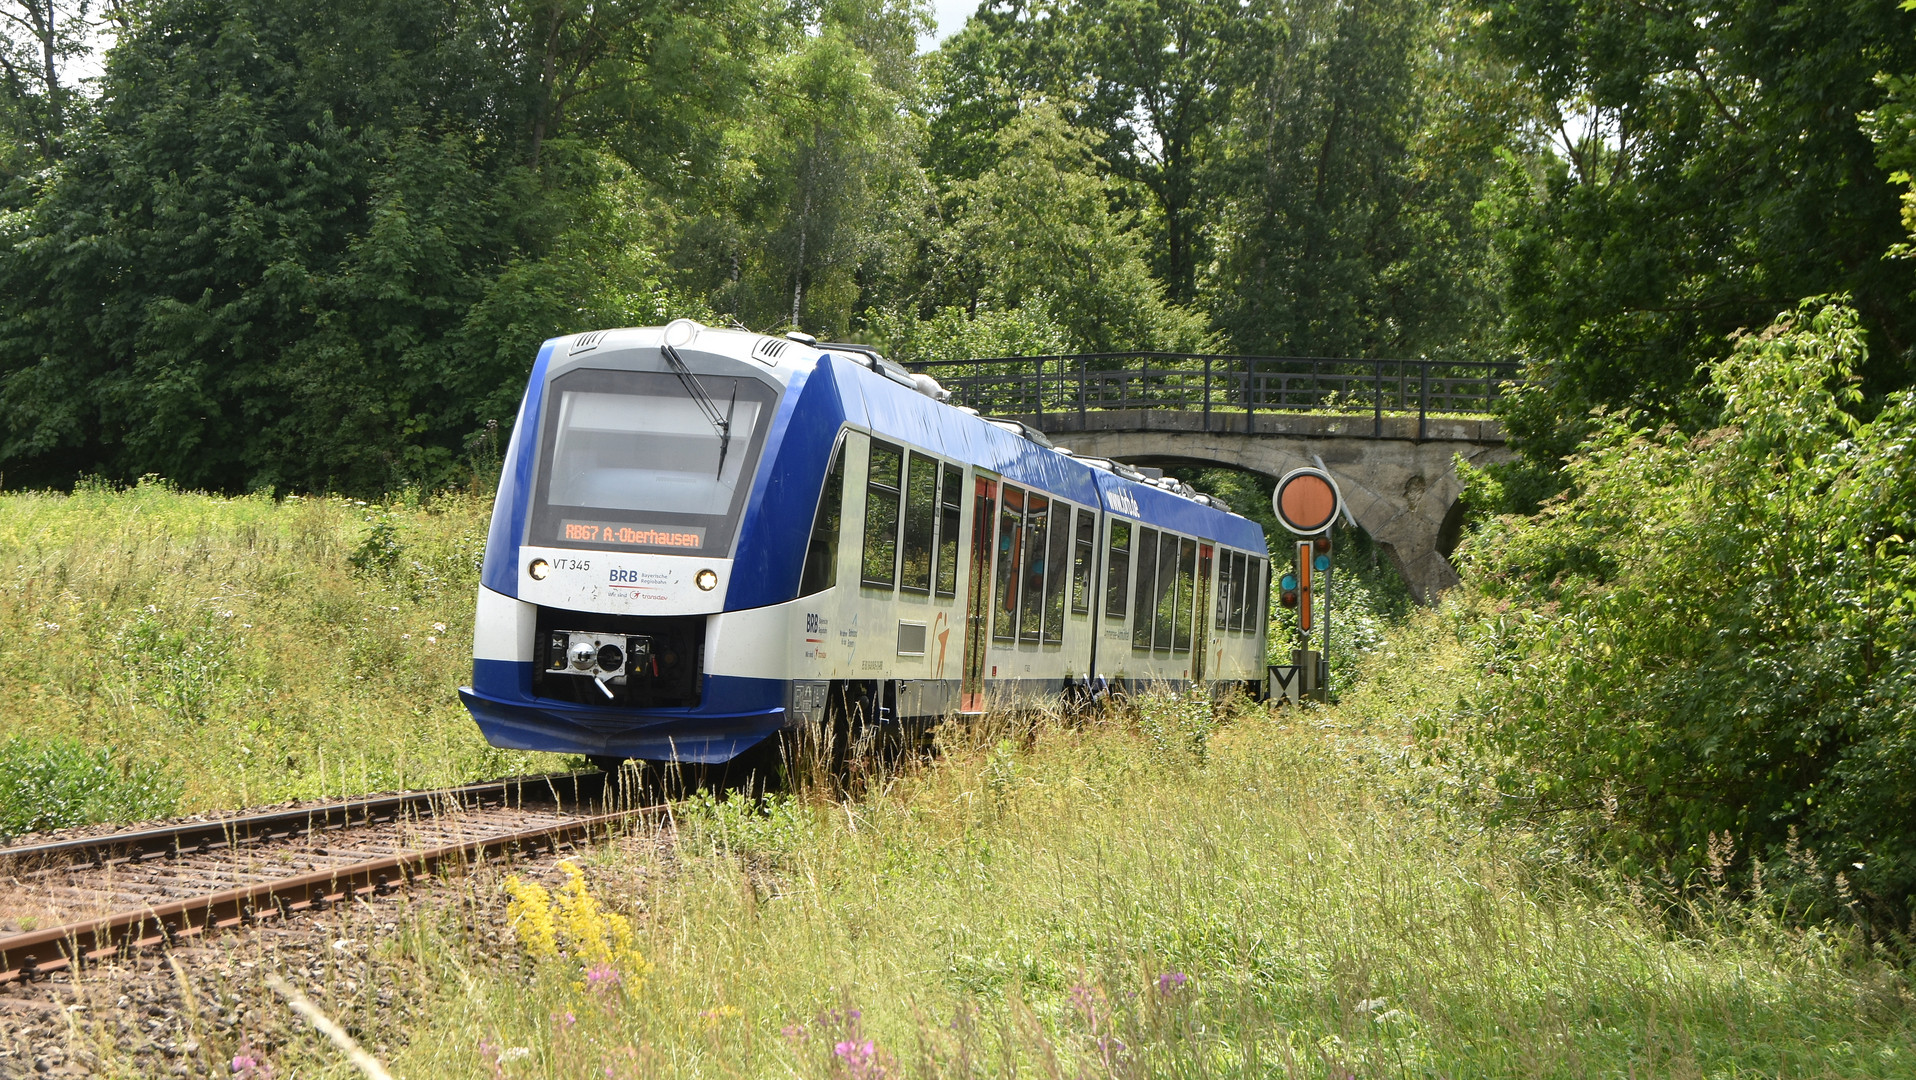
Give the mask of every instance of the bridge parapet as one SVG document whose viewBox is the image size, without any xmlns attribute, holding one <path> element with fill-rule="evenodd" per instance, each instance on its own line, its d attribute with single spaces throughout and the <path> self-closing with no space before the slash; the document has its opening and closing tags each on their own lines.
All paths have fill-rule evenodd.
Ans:
<svg viewBox="0 0 1916 1080">
<path fill-rule="evenodd" d="M 1457 458 L 1479 465 L 1510 457 L 1502 426 L 1488 412 L 1520 373 L 1517 365 L 1133 353 L 999 359 L 914 365 L 952 390 L 957 401 L 990 415 L 1018 418 L 1078 453 L 1149 465 L 1241 468 L 1274 477 L 1320 459 L 1338 481 L 1356 523 L 1383 546 L 1416 595 L 1427 603 L 1458 579 L 1448 559 L 1461 523 Z"/>
<path fill-rule="evenodd" d="M 988 414 L 1046 417 L 1039 426 L 1049 431 L 1064 415 L 1075 414 L 1086 424 L 1091 413 L 1139 410 L 1188 413 L 1205 417 L 1203 430 L 1257 431 L 1260 416 L 1307 413 L 1370 420 L 1368 433 L 1353 427 L 1344 434 L 1399 438 L 1399 424 L 1386 434 L 1386 419 L 1415 416 L 1418 438 L 1426 438 L 1432 420 L 1488 415 L 1507 387 L 1522 376 L 1518 362 L 1455 363 L 1424 360 L 1374 360 L 1138 352 L 1064 355 L 932 362 L 912 366 L 940 380 L 960 402 Z"/>
</svg>

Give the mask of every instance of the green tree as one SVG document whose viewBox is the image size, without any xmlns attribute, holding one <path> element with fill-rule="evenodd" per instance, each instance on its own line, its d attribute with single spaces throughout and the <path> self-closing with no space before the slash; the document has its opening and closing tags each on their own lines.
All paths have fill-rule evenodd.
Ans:
<svg viewBox="0 0 1916 1080">
<path fill-rule="evenodd" d="M 1575 444 L 1581 415 L 1595 404 L 1638 408 L 1691 425 L 1708 423 L 1714 414 L 1703 366 L 1728 354 L 1735 330 L 1758 326 L 1799 296 L 1841 292 L 1852 296 L 1871 348 L 1860 374 L 1872 395 L 1909 383 L 1916 325 L 1910 265 L 1881 258 L 1897 224 L 1896 198 L 1856 117 L 1884 101 L 1877 73 L 1916 71 L 1916 44 L 1910 16 L 1879 0 L 1778 4 L 1764 0 L 1676 0 L 1647 4 L 1594 0 L 1498 0 L 1488 6 L 1490 37 L 1542 103 L 1557 144 L 1557 163 L 1535 188 L 1514 190 L 1501 218 L 1499 242 L 1511 274 L 1507 302 L 1515 338 L 1539 359 L 1554 390 L 1511 418 L 1546 463 Z"/>
<path fill-rule="evenodd" d="M 711 197 L 683 206 L 672 258 L 687 288 L 708 295 L 716 311 L 754 327 L 794 326 L 832 337 L 850 336 L 871 305 L 887 301 L 890 283 L 904 273 L 929 197 L 916 154 L 922 131 L 917 35 L 929 22 L 918 0 L 875 0 L 871 3 L 836 2 L 803 12 L 803 24 L 788 27 L 763 66 L 750 102 L 725 135 L 730 160 Z"/>
<path fill-rule="evenodd" d="M 1204 316 L 1171 304 L 1162 285 L 1151 274 L 1144 236 L 1132 226 L 1131 212 L 1114 210 L 1112 187 L 1123 182 L 1102 175 L 1093 134 L 1071 126 L 1055 103 L 1033 102 L 996 137 L 996 163 L 976 179 L 951 185 L 959 209 L 941 243 L 953 282 L 965 292 L 964 306 L 1015 308 L 1036 300 L 1063 328 L 1076 351 L 1201 350 L 1211 345 Z"/>
<path fill-rule="evenodd" d="M 60 483 L 87 471 L 124 479 L 155 471 L 195 487 L 384 490 L 403 482 L 443 482 L 469 433 L 509 416 L 538 338 L 594 324 L 630 321 L 625 300 L 655 293 L 628 166 L 553 126 L 538 89 L 512 62 L 518 30 L 503 13 L 459 0 L 339 1 L 293 7 L 251 0 L 172 0 L 146 9 L 109 56 L 103 99 L 32 207 L 9 218 L 0 276 L 0 464 L 15 483 Z"/>
<path fill-rule="evenodd" d="M 1916 474 L 1908 468 L 1908 448 L 1916 437 L 1916 393 L 1898 391 L 1866 421 L 1854 371 L 1866 362 L 1866 333 L 1857 311 L 1828 301 L 1807 301 L 1759 334 L 1745 336 L 1706 372 L 1721 406 L 1715 430 L 1691 436 L 1641 411 L 1604 413 L 1568 465 L 1571 490 L 1536 516 L 1495 520 L 1466 546 L 1467 577 L 1499 604 L 1466 632 L 1483 648 L 1490 671 L 1482 697 L 1492 745 L 1509 753 L 1501 780 L 1510 805 L 1553 819 L 1629 868 L 1696 884 L 1728 870 L 1750 885 L 1758 868 L 1774 896 L 1801 885 L 1801 899 L 1860 900 L 1891 927 L 1906 927 L 1916 889 L 1916 695 L 1916 551 Z"/>
</svg>

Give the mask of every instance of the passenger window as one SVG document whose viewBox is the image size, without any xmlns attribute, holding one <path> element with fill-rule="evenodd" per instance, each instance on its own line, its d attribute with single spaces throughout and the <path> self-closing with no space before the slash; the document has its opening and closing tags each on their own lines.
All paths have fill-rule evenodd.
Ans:
<svg viewBox="0 0 1916 1080">
<path fill-rule="evenodd" d="M 1151 647 L 1158 652 L 1167 652 L 1171 649 L 1176 621 L 1178 538 L 1168 534 L 1162 534 L 1158 544 L 1155 590 L 1151 597 L 1154 622 Z"/>
<path fill-rule="evenodd" d="M 1247 629 L 1246 613 L 1248 606 L 1247 598 L 1250 587 L 1250 580 L 1253 568 L 1251 557 L 1244 553 L 1237 553 L 1234 557 L 1232 604 L 1230 620 L 1230 628 L 1241 633 Z"/>
<path fill-rule="evenodd" d="M 1195 597 L 1197 543 L 1190 539 L 1180 540 L 1174 607 L 1173 651 L 1189 652 L 1192 646 Z"/>
<path fill-rule="evenodd" d="M 1217 564 L 1219 579 L 1214 595 L 1214 629 L 1220 632 L 1227 631 L 1230 627 L 1229 617 L 1235 568 L 1235 553 L 1221 547 Z"/>
<path fill-rule="evenodd" d="M 1130 559 L 1132 528 L 1130 523 L 1113 519 L 1110 523 L 1109 557 L 1108 555 L 1105 613 L 1108 619 L 1124 620 L 1128 613 L 1128 589 L 1130 582 Z"/>
<path fill-rule="evenodd" d="M 1260 558 L 1251 561 L 1245 630 L 1255 631 L 1261 638 L 1267 638 L 1267 621 L 1269 613 L 1268 572 L 1268 560 Z"/>
<path fill-rule="evenodd" d="M 1133 591 L 1136 606 L 1133 622 L 1134 648 L 1147 651 L 1152 648 L 1156 601 L 1157 553 L 1159 535 L 1155 530 L 1140 527 L 1134 551 L 1137 577 Z"/>
<path fill-rule="evenodd" d="M 871 446 L 867 487 L 862 576 L 862 584 L 890 589 L 896 581 L 902 451 L 900 447 L 874 440 Z"/>
<path fill-rule="evenodd" d="M 1071 530 L 1071 506 L 1064 504 L 1053 503 L 1048 526 L 1048 548 L 1046 563 L 1049 570 L 1045 592 L 1043 640 L 1052 643 L 1062 642 L 1067 581 L 1073 540 Z"/>
<path fill-rule="evenodd" d="M 935 591 L 938 596 L 947 597 L 955 596 L 956 590 L 960 539 L 959 535 L 963 489 L 963 470 L 957 466 L 948 464 L 943 467 L 943 478 L 940 497 L 940 520 Z"/>
<path fill-rule="evenodd" d="M 994 596 L 993 635 L 995 640 L 1010 641 L 1016 639 L 1018 597 L 1019 559 L 1022 550 L 1021 535 L 1024 492 L 1007 484 L 1003 490 L 998 529 Z"/>
<path fill-rule="evenodd" d="M 1027 494 L 1024 533 L 1024 554 L 1021 575 L 1023 591 L 1019 638 L 1023 641 L 1039 641 L 1043 612 L 1043 590 L 1046 574 L 1046 548 L 1049 500 L 1046 496 L 1033 492 Z"/>
<path fill-rule="evenodd" d="M 1084 614 L 1088 612 L 1092 573 L 1095 520 L 1093 513 L 1086 509 L 1077 509 L 1075 513 L 1075 536 L 1072 581 L 1072 611 L 1076 614 Z"/>
<path fill-rule="evenodd" d="M 909 454 L 909 465 L 906 477 L 905 514 L 900 587 L 908 591 L 927 594 L 931 588 L 937 508 L 938 461 L 914 451 Z"/>
<path fill-rule="evenodd" d="M 799 593 L 801 597 L 834 587 L 840 532 L 844 477 L 843 451 L 845 441 L 841 438 L 833 451 L 830 467 L 823 485 L 806 552 Z"/>
</svg>

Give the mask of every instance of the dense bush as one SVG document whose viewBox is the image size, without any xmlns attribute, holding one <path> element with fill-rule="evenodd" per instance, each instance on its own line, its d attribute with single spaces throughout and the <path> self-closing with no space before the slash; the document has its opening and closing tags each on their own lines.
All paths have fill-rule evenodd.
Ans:
<svg viewBox="0 0 1916 1080">
<path fill-rule="evenodd" d="M 37 739 L 15 736 L 0 744 L 0 841 L 25 833 L 100 822 L 136 820 L 170 814 L 177 803 L 180 785 L 155 764 L 126 761 L 108 748 L 86 746 L 70 738 Z"/>
<path fill-rule="evenodd" d="M 1491 746 L 1507 754 L 1503 792 L 1536 812 L 1563 815 L 1629 867 L 1683 881 L 1739 881 L 1756 890 L 1852 903 L 1901 926 L 1916 888 L 1916 576 L 1910 541 L 1916 534 L 1916 392 L 1895 395 L 1865 421 L 1853 373 L 1865 356 L 1856 312 L 1836 303 L 1807 302 L 1710 369 L 1722 426 L 1697 436 L 1649 428 L 1638 414 L 1601 415 L 1569 470 L 1572 489 L 1533 518 L 1503 518 L 1487 526 L 1466 551 L 1469 571 L 1500 612 L 1477 627 L 1497 677 L 1486 685 Z"/>
</svg>

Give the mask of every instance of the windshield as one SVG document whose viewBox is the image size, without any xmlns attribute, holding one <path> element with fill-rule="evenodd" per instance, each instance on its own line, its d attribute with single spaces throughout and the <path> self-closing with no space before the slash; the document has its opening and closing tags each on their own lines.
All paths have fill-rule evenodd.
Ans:
<svg viewBox="0 0 1916 1080">
<path fill-rule="evenodd" d="M 607 549 L 668 551 L 722 555 L 729 551 L 733 530 L 762 443 L 760 426 L 774 399 L 773 389 L 752 378 L 702 375 L 700 381 L 722 418 L 729 418 L 727 439 L 692 397 L 685 383 L 673 373 L 582 370 L 561 376 L 550 386 L 543 443 L 543 467 L 529 541 L 534 544 Z"/>
</svg>

